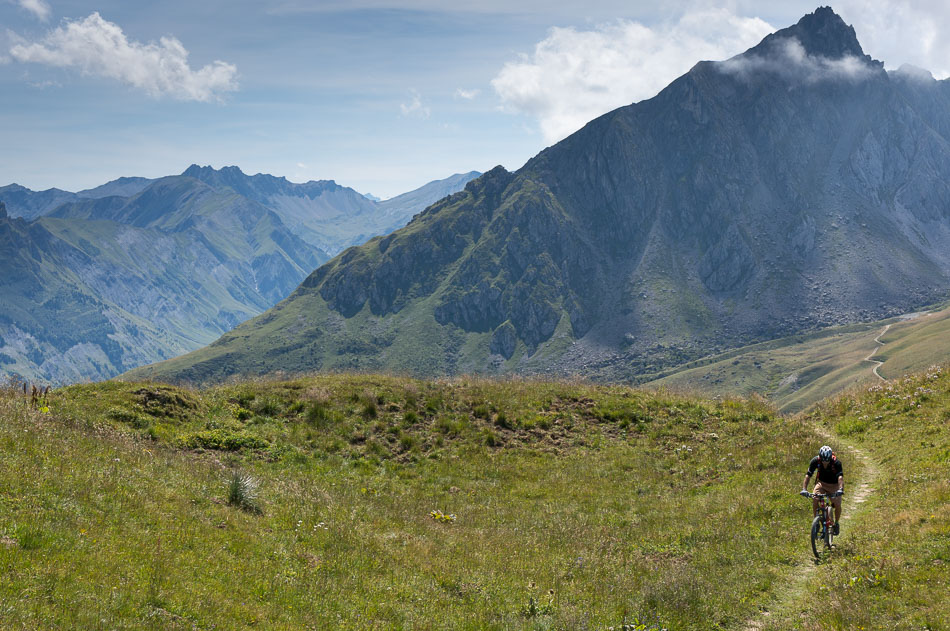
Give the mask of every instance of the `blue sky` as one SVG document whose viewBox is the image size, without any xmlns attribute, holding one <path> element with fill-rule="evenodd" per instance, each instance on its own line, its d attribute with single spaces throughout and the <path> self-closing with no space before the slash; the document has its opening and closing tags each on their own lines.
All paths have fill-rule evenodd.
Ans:
<svg viewBox="0 0 950 631">
<path fill-rule="evenodd" d="M 191 163 L 240 166 L 246 173 L 267 172 L 294 180 L 329 179 L 386 198 L 459 171 L 486 170 L 499 163 L 512 170 L 601 112 L 650 96 L 701 58 L 726 58 L 752 45 L 771 29 L 785 27 L 816 7 L 812 2 L 644 2 L 637 0 L 556 4 L 541 1 L 454 3 L 425 0 L 395 0 L 235 2 L 215 0 L 153 3 L 70 0 L 0 0 L 0 185 L 15 182 L 38 190 L 54 186 L 77 191 L 123 175 L 158 176 L 181 172 Z M 905 61 L 926 68 L 942 79 L 950 69 L 950 44 L 937 35 L 950 31 L 950 11 L 940 2 L 925 0 L 848 0 L 832 6 L 855 28 L 866 51 L 895 68 Z"/>
</svg>

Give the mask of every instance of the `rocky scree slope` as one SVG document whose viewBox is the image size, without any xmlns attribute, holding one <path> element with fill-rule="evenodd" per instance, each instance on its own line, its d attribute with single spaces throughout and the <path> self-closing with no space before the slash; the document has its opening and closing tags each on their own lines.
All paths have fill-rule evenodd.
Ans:
<svg viewBox="0 0 950 631">
<path fill-rule="evenodd" d="M 822 8 L 728 61 L 699 63 L 653 98 L 604 115 L 510 174 L 499 166 L 428 209 L 401 231 L 350 249 L 313 273 L 287 301 L 195 354 L 135 374 L 200 381 L 238 372 L 328 369 L 393 370 L 424 374 L 488 372 L 583 374 L 597 378 L 627 379 L 728 347 L 835 324 L 880 318 L 936 301 L 947 294 L 950 265 L 950 83 L 906 70 L 890 73 L 863 52 L 853 30 L 830 9 Z"/>
</svg>

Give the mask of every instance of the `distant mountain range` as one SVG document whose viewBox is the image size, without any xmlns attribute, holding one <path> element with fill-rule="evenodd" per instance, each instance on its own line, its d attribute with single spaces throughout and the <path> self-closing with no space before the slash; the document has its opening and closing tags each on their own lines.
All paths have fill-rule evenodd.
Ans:
<svg viewBox="0 0 950 631">
<path fill-rule="evenodd" d="M 829 8 L 821 8 L 742 54 L 723 62 L 700 62 L 653 98 L 606 114 L 510 173 L 499 166 L 427 209 L 404 228 L 345 251 L 310 275 L 290 297 L 196 353 L 134 371 L 131 376 L 197 381 L 280 370 L 388 370 L 427 375 L 461 373 L 581 374 L 602 379 L 629 379 L 730 347 L 830 325 L 883 317 L 946 297 L 950 283 L 950 85 L 909 67 L 890 73 L 863 52 L 853 29 Z"/>
<path fill-rule="evenodd" d="M 478 173 L 454 176 L 385 202 L 372 202 L 353 190 L 328 181 L 296 184 L 268 175 L 247 176 L 234 166 L 218 170 L 194 165 L 180 175 L 156 179 L 122 178 L 93 189 L 74 193 L 57 189 L 35 192 L 15 184 L 0 189 L 0 270 L 0 373 L 55 382 L 73 382 L 107 378 L 134 367 L 196 349 L 287 296 L 313 269 L 347 246 L 398 227 L 454 186 L 460 188 Z"/>
</svg>

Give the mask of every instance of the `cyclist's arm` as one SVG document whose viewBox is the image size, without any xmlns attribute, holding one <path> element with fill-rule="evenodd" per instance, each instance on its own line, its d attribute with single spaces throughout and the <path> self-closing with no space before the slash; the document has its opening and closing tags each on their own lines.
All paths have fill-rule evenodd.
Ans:
<svg viewBox="0 0 950 631">
<path fill-rule="evenodd" d="M 812 474 L 808 473 L 805 477 L 803 481 L 802 490 L 807 491 L 807 487 Z"/>
<path fill-rule="evenodd" d="M 844 489 L 843 474 L 838 475 L 838 490 L 842 492 L 843 494 Z"/>
</svg>

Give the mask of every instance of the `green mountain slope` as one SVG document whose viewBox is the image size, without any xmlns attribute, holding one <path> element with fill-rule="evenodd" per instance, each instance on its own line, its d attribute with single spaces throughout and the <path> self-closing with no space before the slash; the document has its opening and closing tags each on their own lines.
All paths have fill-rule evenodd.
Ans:
<svg viewBox="0 0 950 631">
<path fill-rule="evenodd" d="M 807 334 L 792 336 L 737 349 L 671 369 L 666 376 L 644 381 L 650 387 L 665 387 L 712 396 L 761 394 L 773 401 L 780 411 L 792 413 L 804 410 L 821 400 L 860 384 L 866 385 L 926 370 L 929 366 L 942 363 L 950 354 L 950 308 L 943 306 L 927 311 L 881 321 L 831 328 Z"/>
<path fill-rule="evenodd" d="M 581 375 L 608 380 L 630 380 L 726 349 L 838 324 L 884 318 L 944 299 L 950 286 L 950 190 L 943 175 L 950 170 L 950 82 L 910 80 L 905 73 L 889 73 L 863 53 L 852 29 L 828 8 L 819 10 L 730 61 L 700 63 L 652 99 L 610 112 L 539 155 L 514 174 L 497 167 L 415 218 L 406 228 L 347 251 L 311 275 L 288 300 L 193 355 L 134 373 L 173 380 L 203 380 L 237 373 L 353 369 L 434 375 L 459 372 Z"/>
</svg>

